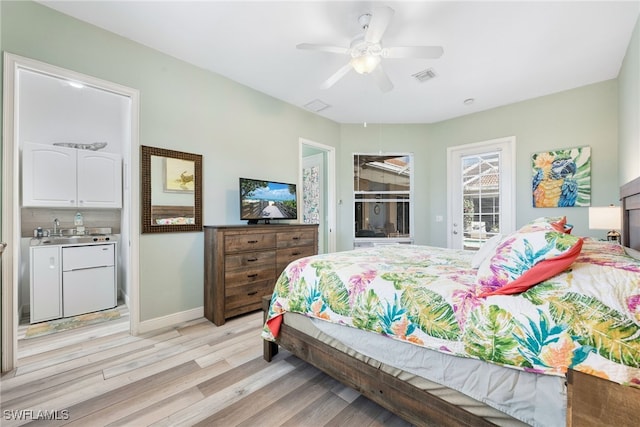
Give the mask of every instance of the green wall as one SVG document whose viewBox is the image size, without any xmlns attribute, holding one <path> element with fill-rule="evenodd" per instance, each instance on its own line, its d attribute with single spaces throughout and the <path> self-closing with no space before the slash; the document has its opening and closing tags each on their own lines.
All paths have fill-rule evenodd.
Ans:
<svg viewBox="0 0 640 427">
<path fill-rule="evenodd" d="M 640 17 L 638 19 L 621 68 L 618 79 L 619 84 L 619 184 L 623 184 L 635 178 L 640 177 Z"/>
<path fill-rule="evenodd" d="M 628 175 L 632 177 L 640 174 L 638 161 L 617 172 L 627 155 L 618 155 L 618 128 L 628 151 L 640 156 L 638 133 L 638 25 L 619 80 L 612 80 L 433 124 L 387 125 L 337 124 L 214 74 L 31 2 L 1 1 L 1 49 L 135 88 L 140 91 L 140 144 L 202 154 L 204 169 L 204 224 L 238 223 L 237 177 L 244 176 L 296 182 L 298 173 L 298 141 L 301 137 L 337 148 L 337 190 L 338 250 L 350 249 L 353 218 L 352 181 L 352 152 L 413 152 L 415 156 L 415 243 L 446 246 L 447 231 L 434 221 L 436 215 L 446 215 L 446 147 L 510 136 L 516 136 L 517 225 L 541 215 L 566 214 L 579 234 L 587 234 L 587 208 L 551 209 L 532 209 L 530 201 L 530 155 L 545 150 L 587 145 L 592 147 L 592 198 L 594 206 L 617 203 L 619 180 Z M 140 236 L 141 320 L 147 320 L 198 307 L 203 304 L 203 233 L 169 233 Z M 618 106 L 624 113 L 618 123 Z"/>
</svg>

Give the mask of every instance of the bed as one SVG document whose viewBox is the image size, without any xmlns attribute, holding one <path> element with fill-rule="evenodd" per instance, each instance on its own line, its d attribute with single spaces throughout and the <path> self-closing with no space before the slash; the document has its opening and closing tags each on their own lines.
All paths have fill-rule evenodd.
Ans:
<svg viewBox="0 0 640 427">
<path fill-rule="evenodd" d="M 153 225 L 172 225 L 195 224 L 195 211 L 193 206 L 167 206 L 151 205 L 151 220 Z"/>
<path fill-rule="evenodd" d="M 629 248 L 571 235 L 570 228 L 560 218 L 543 218 L 526 225 L 513 236 L 503 236 L 483 254 L 404 245 L 363 249 L 302 259 L 289 265 L 274 288 L 263 336 L 270 341 L 265 345 L 265 359 L 270 360 L 279 345 L 415 425 L 532 425 L 537 426 L 605 424 L 631 425 L 640 410 L 640 346 L 640 258 L 632 249 L 640 250 L 640 178 L 621 188 L 623 212 L 623 244 Z M 529 265 L 495 262 L 520 252 L 545 260 Z M 428 309 L 415 309 L 418 300 L 429 302 Z M 369 323 L 382 335 L 362 330 Z M 347 283 L 348 292 L 339 292 L 340 284 Z M 428 290 L 419 284 L 427 280 Z"/>
</svg>

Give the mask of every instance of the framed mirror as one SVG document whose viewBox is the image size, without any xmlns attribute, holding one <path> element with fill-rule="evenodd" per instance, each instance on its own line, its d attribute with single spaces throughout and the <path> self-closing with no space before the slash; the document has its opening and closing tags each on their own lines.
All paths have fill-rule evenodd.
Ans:
<svg viewBox="0 0 640 427">
<path fill-rule="evenodd" d="M 202 156 L 200 155 L 146 146 L 141 146 L 141 180 L 142 202 L 142 233 L 179 232 L 202 231 Z"/>
</svg>

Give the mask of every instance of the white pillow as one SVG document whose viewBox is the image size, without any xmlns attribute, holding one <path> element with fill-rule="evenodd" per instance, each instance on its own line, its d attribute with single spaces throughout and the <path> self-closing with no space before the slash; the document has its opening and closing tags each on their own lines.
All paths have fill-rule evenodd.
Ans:
<svg viewBox="0 0 640 427">
<path fill-rule="evenodd" d="M 491 254 L 492 254 L 502 239 L 503 235 L 501 234 L 497 234 L 482 244 L 479 249 L 474 255 L 471 262 L 471 268 L 479 268 L 483 261 Z"/>
</svg>

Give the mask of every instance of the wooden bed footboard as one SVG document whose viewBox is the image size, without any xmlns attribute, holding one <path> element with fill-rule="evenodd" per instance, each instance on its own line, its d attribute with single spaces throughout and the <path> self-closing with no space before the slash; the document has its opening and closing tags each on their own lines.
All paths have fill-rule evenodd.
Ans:
<svg viewBox="0 0 640 427">
<path fill-rule="evenodd" d="M 622 385 L 597 377 L 569 369 L 568 376 L 568 391 L 567 426 L 607 426 L 626 427 L 637 426 L 640 421 L 640 388 Z"/>
</svg>

